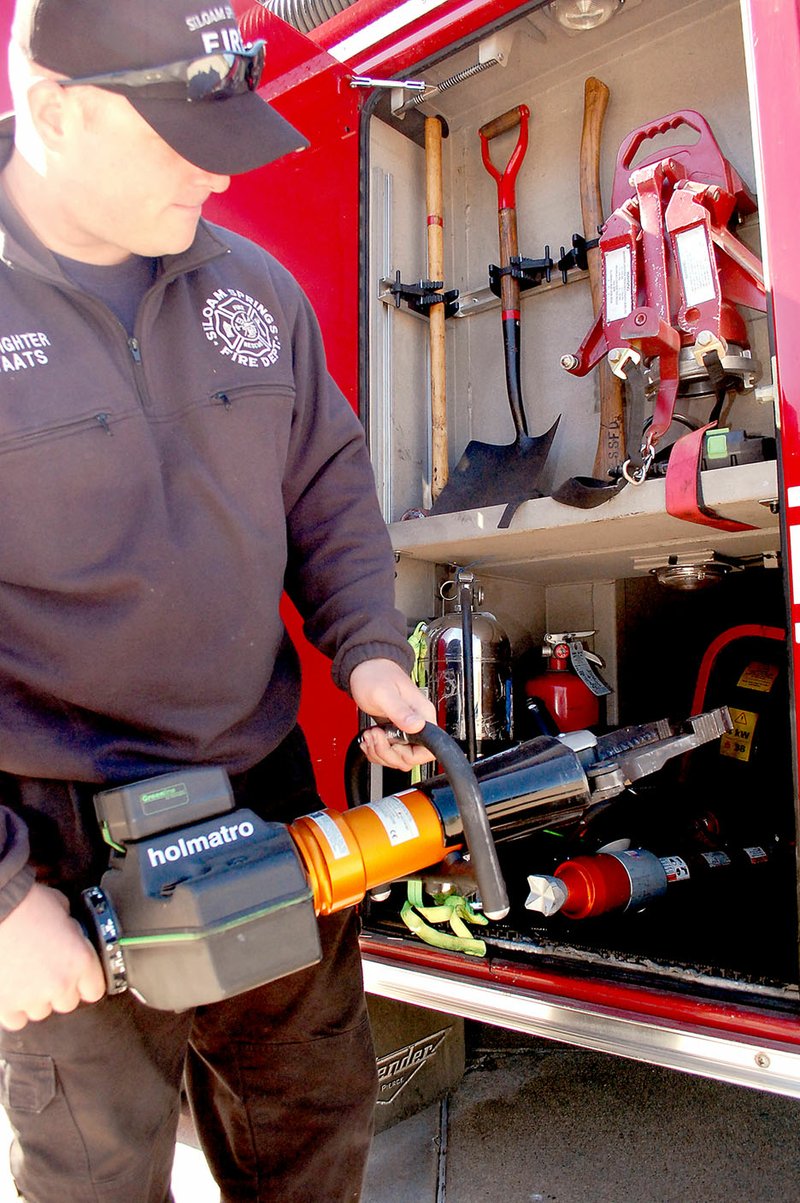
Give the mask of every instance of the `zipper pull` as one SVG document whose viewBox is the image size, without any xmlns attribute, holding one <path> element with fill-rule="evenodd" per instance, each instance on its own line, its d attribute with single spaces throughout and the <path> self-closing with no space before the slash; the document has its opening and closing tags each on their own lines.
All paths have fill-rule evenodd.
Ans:
<svg viewBox="0 0 800 1203">
<path fill-rule="evenodd" d="M 107 413 L 100 413 L 95 415 L 95 419 L 107 435 L 112 436 L 113 434 L 109 424 L 110 415 Z"/>
<path fill-rule="evenodd" d="M 221 403 L 226 410 L 230 410 L 232 406 L 232 403 L 227 393 L 223 391 L 219 391 L 212 395 L 212 400 Z"/>
<path fill-rule="evenodd" d="M 128 337 L 128 344 L 131 355 L 136 364 L 141 364 L 141 354 L 138 340 L 134 337 Z"/>
</svg>

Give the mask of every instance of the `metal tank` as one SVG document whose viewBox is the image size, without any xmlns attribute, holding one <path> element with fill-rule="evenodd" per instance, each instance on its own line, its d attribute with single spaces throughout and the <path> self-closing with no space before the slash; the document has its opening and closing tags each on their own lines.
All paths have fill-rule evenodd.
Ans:
<svg viewBox="0 0 800 1203">
<path fill-rule="evenodd" d="M 458 569 L 454 577 L 439 588 L 444 610 L 442 616 L 427 623 L 424 629 L 424 682 L 429 696 L 436 708 L 437 723 L 462 745 L 471 761 L 500 751 L 514 744 L 511 659 L 511 647 L 507 636 L 494 614 L 479 609 L 483 601 L 483 589 L 469 570 Z"/>
</svg>

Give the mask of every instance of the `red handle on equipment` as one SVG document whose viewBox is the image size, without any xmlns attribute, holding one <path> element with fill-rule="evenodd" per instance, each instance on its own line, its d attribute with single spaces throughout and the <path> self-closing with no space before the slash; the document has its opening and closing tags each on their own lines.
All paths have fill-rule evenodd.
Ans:
<svg viewBox="0 0 800 1203">
<path fill-rule="evenodd" d="M 528 125 L 530 114 L 529 108 L 524 103 L 483 125 L 479 130 L 483 163 L 498 185 L 498 208 L 515 208 L 515 187 L 517 175 L 528 146 Z M 512 129 L 519 125 L 519 133 L 516 145 L 509 158 L 505 168 L 502 172 L 493 164 L 490 156 L 489 141 L 502 133 Z"/>
<path fill-rule="evenodd" d="M 696 110 L 680 110 L 630 132 L 619 148 L 612 192 L 612 211 L 616 209 L 635 193 L 629 182 L 632 163 L 640 147 L 647 140 L 685 126 L 699 134 L 699 141 L 693 144 L 679 143 L 661 148 L 637 164 L 636 170 L 667 158 L 677 159 L 683 165 L 689 178 L 704 183 L 713 183 L 723 187 L 736 196 L 740 212 L 754 211 L 754 204 L 746 186 L 725 158 L 705 118 Z M 748 207 L 748 197 L 752 207 Z"/>
</svg>

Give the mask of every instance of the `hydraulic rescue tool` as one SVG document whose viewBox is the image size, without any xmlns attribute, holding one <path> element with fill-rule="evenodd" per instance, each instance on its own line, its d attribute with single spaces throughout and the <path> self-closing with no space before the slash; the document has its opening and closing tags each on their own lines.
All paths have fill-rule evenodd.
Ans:
<svg viewBox="0 0 800 1203">
<path fill-rule="evenodd" d="M 573 375 L 584 376 L 605 357 L 613 373 L 624 380 L 632 367 L 641 368 L 655 399 L 653 415 L 643 431 L 639 463 L 627 460 L 619 469 L 627 482 L 641 485 L 653 466 L 657 447 L 674 420 L 676 400 L 712 399 L 709 419 L 673 443 L 666 474 L 667 511 L 675 516 L 727 530 L 751 529 L 715 514 L 704 505 L 700 488 L 700 469 L 707 432 L 717 426 L 727 395 L 753 388 L 761 369 L 751 354 L 746 327 L 738 306 L 764 311 L 767 305 L 761 261 L 732 233 L 732 226 L 757 209 L 751 193 L 721 151 L 704 117 L 693 110 L 681 110 L 634 131 L 624 140 L 618 154 L 610 217 L 605 222 L 598 242 L 602 268 L 602 307 L 577 352 L 563 356 L 562 367 Z M 675 145 L 631 167 L 644 141 L 686 127 L 699 137 L 693 145 Z"/>
<path fill-rule="evenodd" d="M 250 809 L 236 809 L 227 775 L 218 768 L 193 768 L 100 792 L 95 797 L 96 814 L 111 850 L 109 867 L 99 885 L 84 891 L 90 931 L 103 962 L 110 994 L 130 988 L 152 1007 L 179 1010 L 224 998 L 309 966 L 321 958 L 316 918 L 359 903 L 368 891 L 402 877 L 457 878 L 461 891 L 477 892 L 485 917 L 502 920 L 510 907 L 494 841 L 548 826 L 577 830 L 633 782 L 686 751 L 722 736 L 732 726 L 726 707 L 693 718 L 677 733 L 665 722 L 623 729 L 604 736 L 540 737 L 470 765 L 457 743 L 431 723 L 412 739 L 431 749 L 446 774 L 401 792 L 342 812 L 327 808 L 285 824 L 264 821 Z"/>
</svg>

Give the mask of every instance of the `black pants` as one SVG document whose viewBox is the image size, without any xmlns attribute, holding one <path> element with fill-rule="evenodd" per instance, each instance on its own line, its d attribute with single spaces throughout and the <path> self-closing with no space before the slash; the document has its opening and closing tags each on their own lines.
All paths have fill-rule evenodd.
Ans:
<svg viewBox="0 0 800 1203">
<path fill-rule="evenodd" d="M 225 1001 L 178 1014 L 149 1009 L 127 993 L 28 1026 L 19 1033 L 0 1032 L 0 1097 L 15 1133 L 11 1170 L 26 1203 L 163 1203 L 170 1198 L 169 1185 L 183 1074 L 201 1143 L 226 1203 L 357 1203 L 371 1138 L 376 1086 L 375 1062 L 362 988 L 355 913 L 351 911 L 319 921 L 324 955 L 319 965 Z M 287 818 L 320 805 L 306 774 L 307 751 L 297 732 L 270 759 L 234 783 L 237 800 L 272 818 Z M 259 806 L 267 791 L 272 803 Z"/>
</svg>

